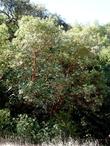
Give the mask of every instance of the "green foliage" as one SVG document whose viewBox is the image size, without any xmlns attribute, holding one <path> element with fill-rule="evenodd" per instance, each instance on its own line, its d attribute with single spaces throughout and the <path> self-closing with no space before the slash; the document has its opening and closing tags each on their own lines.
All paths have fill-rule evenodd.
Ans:
<svg viewBox="0 0 110 146">
<path fill-rule="evenodd" d="M 19 28 L 15 29 L 15 38 L 10 39 L 9 27 L 7 27 L 3 22 L 0 26 L 0 44 L 1 42 L 0 51 L 0 100 L 2 103 L 0 106 L 0 119 L 1 131 L 6 130 L 29 141 L 36 143 L 41 143 L 45 141 L 49 141 L 59 136 L 62 140 L 66 140 L 70 137 L 104 139 L 107 141 L 110 130 L 110 98 L 109 100 L 110 92 L 110 81 L 109 77 L 110 67 L 110 53 L 109 42 L 110 36 L 109 29 L 110 25 L 99 26 L 101 25 L 85 26 L 79 26 L 81 25 L 74 26 L 66 32 L 61 29 L 56 23 L 56 20 L 51 17 L 44 19 L 36 18 L 32 16 L 23 16 L 18 23 Z M 14 27 L 11 23 L 10 26 Z M 3 109 L 7 107 L 7 110 Z"/>
<path fill-rule="evenodd" d="M 7 109 L 1 109 L 0 112 L 0 131 L 3 132 L 2 130 L 4 130 L 8 129 L 8 128 L 10 121 L 10 111 Z"/>
<path fill-rule="evenodd" d="M 37 5 L 32 5 L 30 2 L 30 0 L 10 0 L 12 1 L 8 0 L 0 0 L 0 5 L 1 5 L 3 10 L 0 12 L 6 15 L 10 18 L 12 18 L 16 20 L 17 19 L 24 15 L 32 15 L 41 17 L 45 17 L 46 10 L 43 6 Z"/>
<path fill-rule="evenodd" d="M 35 135 L 37 131 L 38 133 L 39 128 L 40 128 L 38 123 L 36 122 L 38 121 L 34 121 L 36 120 L 29 117 L 27 117 L 29 116 L 25 114 L 23 115 L 19 115 L 19 117 L 17 121 L 16 130 L 17 128 L 17 134 L 23 138 L 31 140 L 36 136 L 37 135 Z"/>
<path fill-rule="evenodd" d="M 30 52 L 31 51 L 30 48 L 35 49 L 37 49 L 36 52 L 40 50 L 45 48 L 46 49 L 54 47 L 53 45 L 58 42 L 58 37 L 57 39 L 59 32 L 60 34 L 60 29 L 57 27 L 55 25 L 53 20 L 48 18 L 46 19 L 35 18 L 33 17 L 26 16 L 22 18 L 19 23 L 19 28 L 16 33 L 15 36 L 16 34 L 16 39 L 14 41 L 15 45 L 19 45 L 18 47 L 22 49 L 27 49 L 26 51 L 28 52 L 28 47 Z"/>
<path fill-rule="evenodd" d="M 0 15 L 0 25 L 4 23 L 5 19 L 6 18 L 2 15 Z"/>
<path fill-rule="evenodd" d="M 9 34 L 9 40 L 12 41 L 12 40 L 15 36 L 14 34 L 18 28 L 18 20 L 22 18 L 22 16 L 32 16 L 37 18 L 38 17 L 42 19 L 43 18 L 45 19 L 50 17 L 53 18 L 54 18 L 55 25 L 62 26 L 62 30 L 63 29 L 67 31 L 70 27 L 69 24 L 66 23 L 63 19 L 58 16 L 55 17 L 55 15 L 50 13 L 51 12 L 48 12 L 44 6 L 39 4 L 33 4 L 29 1 L 31 0 L 0 0 L 0 15 L 1 13 L 0 20 L 1 20 L 0 24 L 5 23 L 7 25 Z"/>
</svg>

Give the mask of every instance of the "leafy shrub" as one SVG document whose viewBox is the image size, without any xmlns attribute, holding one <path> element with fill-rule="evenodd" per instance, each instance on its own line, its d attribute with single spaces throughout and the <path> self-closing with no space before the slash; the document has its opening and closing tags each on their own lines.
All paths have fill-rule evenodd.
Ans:
<svg viewBox="0 0 110 146">
<path fill-rule="evenodd" d="M 1 132 L 7 129 L 9 125 L 10 121 L 10 111 L 7 109 L 3 109 L 1 110 L 0 111 L 0 130 Z"/>
<path fill-rule="evenodd" d="M 54 119 L 50 119 L 50 120 L 46 122 L 42 122 L 41 127 L 36 136 L 36 140 L 40 142 L 39 143 L 52 141 L 54 139 L 60 138 L 60 135 L 61 131 L 58 124 Z"/>
<path fill-rule="evenodd" d="M 39 127 L 40 129 L 38 122 L 37 124 L 37 120 L 36 122 L 34 118 L 33 120 L 30 116 L 29 118 L 28 115 L 24 114 L 23 115 L 19 115 L 19 119 L 18 117 L 16 128 L 17 128 L 17 134 L 21 137 L 25 139 L 28 139 L 28 141 L 32 140 L 37 136 L 35 136 L 37 131 L 39 130 Z"/>
</svg>

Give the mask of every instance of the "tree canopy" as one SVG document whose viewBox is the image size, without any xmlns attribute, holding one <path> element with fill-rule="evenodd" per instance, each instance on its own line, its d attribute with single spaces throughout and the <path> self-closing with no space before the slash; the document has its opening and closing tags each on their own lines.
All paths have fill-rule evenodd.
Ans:
<svg viewBox="0 0 110 146">
<path fill-rule="evenodd" d="M 110 131 L 110 81 L 109 77 L 110 67 L 110 24 L 104 25 L 97 24 L 91 25 L 75 25 L 65 30 L 59 22 L 55 15 L 48 14 L 45 8 L 34 6 L 27 0 L 0 0 L 1 7 L 0 26 L 0 132 L 1 136 L 6 135 L 14 135 L 29 141 L 29 142 L 40 143 L 60 137 L 63 141 L 70 137 L 74 138 L 87 139 L 91 138 L 99 140 L 102 143 L 109 145 L 110 143 L 109 137 Z M 11 19 L 15 19 L 16 23 L 7 23 L 7 19 Z"/>
</svg>

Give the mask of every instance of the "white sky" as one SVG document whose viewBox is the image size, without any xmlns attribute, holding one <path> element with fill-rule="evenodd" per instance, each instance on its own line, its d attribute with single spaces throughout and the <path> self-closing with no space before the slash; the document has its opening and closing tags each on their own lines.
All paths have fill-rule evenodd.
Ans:
<svg viewBox="0 0 110 146">
<path fill-rule="evenodd" d="M 98 21 L 100 23 L 106 23 L 110 22 L 110 0 L 31 0 L 31 2 L 43 4 L 50 12 L 59 14 L 60 15 L 69 23 L 71 23 L 71 24 L 76 22 L 83 23 L 92 23 L 96 21 Z"/>
</svg>

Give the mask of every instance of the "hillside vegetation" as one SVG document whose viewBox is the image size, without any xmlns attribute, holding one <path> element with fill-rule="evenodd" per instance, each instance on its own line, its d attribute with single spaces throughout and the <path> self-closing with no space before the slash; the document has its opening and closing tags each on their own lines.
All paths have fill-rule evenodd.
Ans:
<svg viewBox="0 0 110 146">
<path fill-rule="evenodd" d="M 0 133 L 1 137 L 6 136 L 13 137 L 13 135 L 29 142 L 36 143 L 48 142 L 54 139 L 60 138 L 64 141 L 68 140 L 68 138 L 88 140 L 86 139 L 94 139 L 105 145 L 110 145 L 109 136 L 110 138 L 110 24 L 102 25 L 98 24 L 90 25 L 78 25 L 70 26 L 58 16 L 50 13 L 44 8 L 38 5 L 33 5 L 27 0 L 0 0 L 1 7 L 0 16 Z"/>
</svg>

